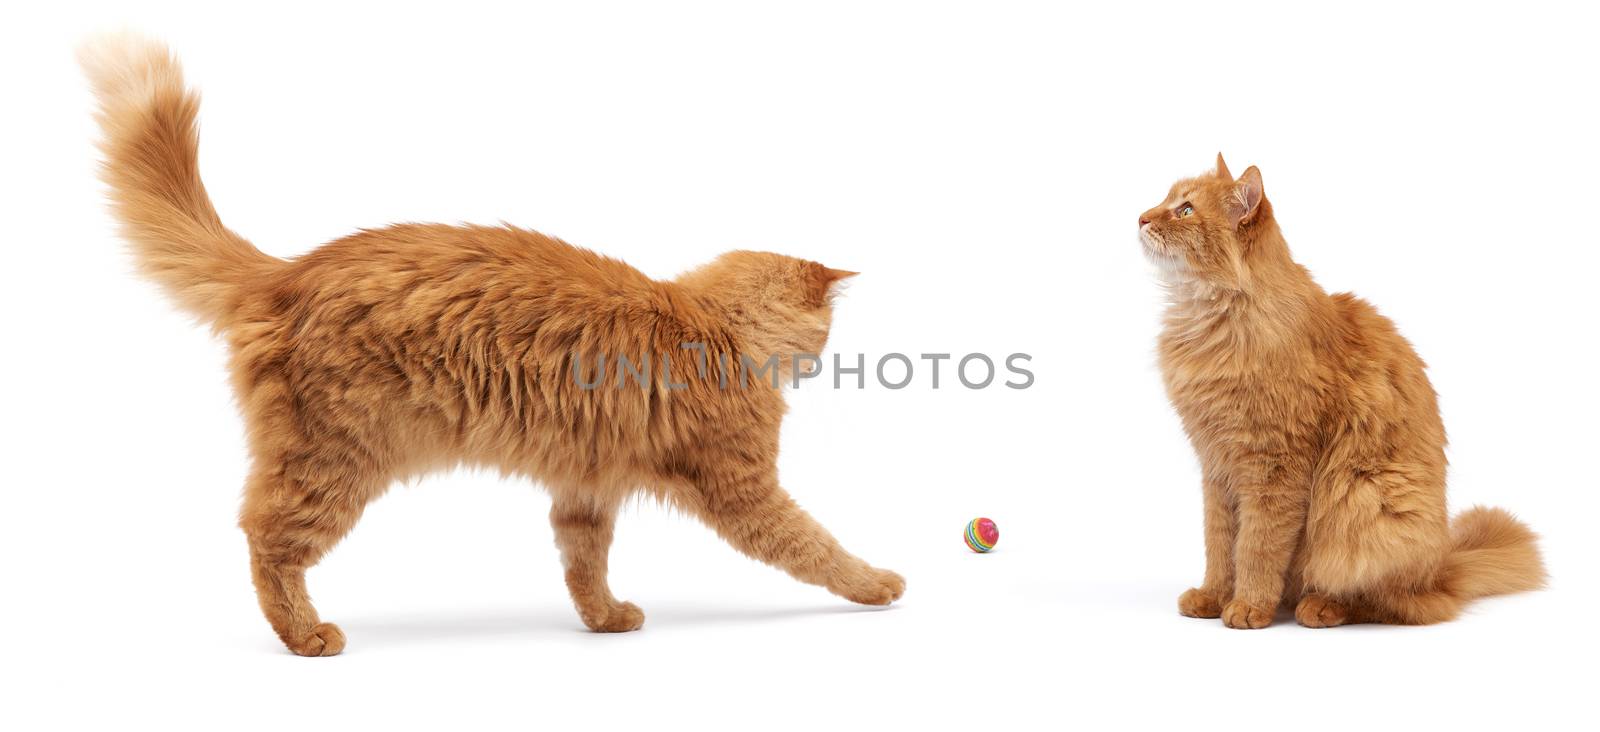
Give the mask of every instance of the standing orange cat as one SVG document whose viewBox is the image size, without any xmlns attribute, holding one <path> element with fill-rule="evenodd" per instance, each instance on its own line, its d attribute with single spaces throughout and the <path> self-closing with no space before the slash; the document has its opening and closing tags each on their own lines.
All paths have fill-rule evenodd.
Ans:
<svg viewBox="0 0 1600 732">
<path fill-rule="evenodd" d="M 186 89 L 176 62 L 159 44 L 124 37 L 85 47 L 82 60 L 100 100 L 106 182 L 142 271 L 226 338 L 252 459 L 241 517 L 260 606 L 289 650 L 307 656 L 339 654 L 346 642 L 339 627 L 321 620 L 306 591 L 305 572 L 353 527 L 366 505 L 396 480 L 466 462 L 538 478 L 554 496 L 551 519 L 571 596 L 584 623 L 596 631 L 630 631 L 643 625 L 640 608 L 614 598 L 607 582 L 607 557 L 619 504 L 642 490 L 701 518 L 736 549 L 856 602 L 885 605 L 902 596 L 904 580 L 848 553 L 783 491 L 777 479 L 779 424 L 786 407 L 777 382 L 790 377 L 795 355 L 819 352 L 828 336 L 835 283 L 852 274 L 776 253 L 732 252 L 673 281 L 655 281 L 624 264 L 536 233 L 509 228 L 408 225 L 358 232 L 289 262 L 264 254 L 222 225 L 197 174 L 196 96 Z M 728 385 L 718 364 L 744 354 L 772 372 Z M 609 355 L 614 383 L 596 370 Z"/>
<path fill-rule="evenodd" d="M 1206 567 L 1203 583 L 1179 597 L 1179 611 L 1186 616 L 1221 619 L 1230 628 L 1261 628 L 1271 623 L 1279 604 L 1289 604 L 1302 625 L 1321 628 L 1356 622 L 1423 624 L 1450 620 L 1469 599 L 1542 587 L 1545 574 L 1532 532 L 1502 509 L 1474 508 L 1448 519 L 1445 494 L 1446 438 L 1424 364 L 1390 321 L 1350 294 L 1327 295 L 1292 258 L 1254 166 L 1235 181 L 1219 154 L 1215 173 L 1174 183 L 1163 203 L 1141 215 L 1138 229 L 1145 253 L 1157 265 L 1171 298 L 1158 350 L 1166 388 L 1202 463 Z"/>
</svg>

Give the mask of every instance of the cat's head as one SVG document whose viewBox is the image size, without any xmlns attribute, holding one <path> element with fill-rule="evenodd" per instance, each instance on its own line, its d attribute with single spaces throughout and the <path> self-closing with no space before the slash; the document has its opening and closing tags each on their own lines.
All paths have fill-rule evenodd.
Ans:
<svg viewBox="0 0 1600 732">
<path fill-rule="evenodd" d="M 727 316 L 746 328 L 759 342 L 751 345 L 787 355 L 794 353 L 819 353 L 825 344 L 831 324 L 833 302 L 843 280 L 858 273 L 828 267 L 812 261 L 773 253 L 741 250 L 725 253 L 711 262 L 680 276 L 676 282 L 720 303 Z"/>
<path fill-rule="evenodd" d="M 1264 196 L 1260 171 L 1252 165 L 1237 180 L 1233 178 L 1219 152 L 1215 171 L 1175 182 L 1162 203 L 1139 215 L 1139 237 L 1146 255 L 1157 265 L 1164 280 L 1171 284 L 1198 283 L 1230 289 L 1241 289 L 1248 278 L 1246 257 L 1253 231 L 1271 223 L 1271 209 Z"/>
</svg>

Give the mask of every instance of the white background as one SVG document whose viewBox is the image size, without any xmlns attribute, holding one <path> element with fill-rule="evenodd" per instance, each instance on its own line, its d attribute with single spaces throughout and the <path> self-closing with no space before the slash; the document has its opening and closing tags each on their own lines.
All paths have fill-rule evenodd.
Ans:
<svg viewBox="0 0 1600 732">
<path fill-rule="evenodd" d="M 15 3 L 3 11 L 0 203 L 4 208 L 4 410 L 2 727 L 43 728 L 680 728 L 980 728 L 1373 729 L 1519 723 L 1547 729 L 1592 720 L 1597 492 L 1594 359 L 1597 169 L 1593 6 L 1410 10 L 1398 4 L 1059 4 L 535 5 Z M 806 386 L 791 394 L 781 467 L 786 486 L 855 553 L 908 577 L 908 595 L 890 610 L 862 609 L 736 554 L 694 521 L 647 503 L 625 512 L 612 556 L 612 585 L 649 615 L 642 633 L 587 634 L 568 602 L 539 489 L 486 474 L 454 473 L 395 488 L 310 577 L 319 609 L 350 636 L 343 657 L 302 660 L 285 652 L 257 610 L 235 514 L 246 459 L 218 344 L 132 275 L 93 180 L 91 101 L 71 56 L 83 33 L 126 25 L 167 38 L 204 94 L 202 171 L 224 221 L 268 252 L 289 257 L 356 228 L 403 220 L 515 222 L 621 258 L 666 278 L 732 248 L 767 248 L 862 272 L 838 309 L 831 349 L 839 353 L 1030 352 L 1038 382 L 1029 390 L 932 388 L 924 372 L 904 391 Z M 1206 170 L 1220 148 L 1237 171 L 1257 163 L 1294 252 L 1330 291 L 1354 289 L 1392 316 L 1429 362 L 1452 439 L 1452 505 L 1505 505 L 1541 531 L 1553 580 L 1548 591 L 1476 604 L 1460 621 L 1435 627 L 1234 630 L 1177 615 L 1174 599 L 1202 573 L 1197 465 L 1162 392 L 1152 356 L 1162 298 L 1135 241 L 1135 215 L 1161 199 L 1172 179 Z M 999 550 L 974 556 L 960 542 L 965 521 L 981 514 L 999 521 Z"/>
</svg>

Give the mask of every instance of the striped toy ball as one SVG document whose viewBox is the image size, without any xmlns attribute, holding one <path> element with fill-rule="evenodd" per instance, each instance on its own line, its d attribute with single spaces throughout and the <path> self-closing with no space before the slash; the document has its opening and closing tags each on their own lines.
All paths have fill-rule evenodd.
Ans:
<svg viewBox="0 0 1600 732">
<path fill-rule="evenodd" d="M 987 518 L 976 518 L 967 525 L 965 535 L 965 542 L 972 551 L 979 553 L 986 553 L 992 550 L 998 541 L 999 533 L 995 522 Z"/>
</svg>

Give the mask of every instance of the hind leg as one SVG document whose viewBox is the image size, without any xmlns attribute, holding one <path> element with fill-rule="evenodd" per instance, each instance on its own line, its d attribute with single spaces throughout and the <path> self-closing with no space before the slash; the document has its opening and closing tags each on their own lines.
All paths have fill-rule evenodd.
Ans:
<svg viewBox="0 0 1600 732">
<path fill-rule="evenodd" d="M 1310 628 L 1325 628 L 1367 621 L 1357 599 L 1350 596 L 1340 596 L 1307 585 L 1304 578 L 1307 552 L 1303 549 L 1297 553 L 1291 568 L 1283 599 L 1283 605 L 1293 609 L 1296 620 L 1300 625 Z"/>
<path fill-rule="evenodd" d="M 349 531 L 359 517 L 370 495 L 367 487 L 331 478 L 313 480 L 306 470 L 277 470 L 250 478 L 240 524 L 247 534 L 251 556 L 252 577 L 263 613 L 286 647 L 299 656 L 331 656 L 342 652 L 346 637 L 335 624 L 322 622 L 306 590 L 305 573 Z"/>
<path fill-rule="evenodd" d="M 1355 596 L 1337 597 L 1320 593 L 1310 593 L 1301 599 L 1295 610 L 1296 619 L 1301 625 L 1311 628 L 1324 628 L 1357 623 L 1381 623 L 1407 625 L 1426 625 L 1454 619 L 1459 613 L 1461 602 L 1446 592 L 1435 590 L 1383 590 Z"/>
<path fill-rule="evenodd" d="M 1308 523 L 1307 560 L 1304 570 L 1309 593 L 1298 605 L 1295 617 L 1310 628 L 1358 622 L 1425 624 L 1454 618 L 1460 602 L 1435 589 L 1438 564 L 1449 537 L 1439 468 L 1425 463 L 1386 462 L 1330 468 L 1320 479 L 1314 494 L 1319 496 Z"/>
<path fill-rule="evenodd" d="M 608 558 L 618 507 L 613 504 L 602 505 L 592 501 L 558 496 L 552 507 L 550 518 L 565 569 L 565 579 L 574 603 L 585 625 L 596 632 L 624 632 L 640 629 L 644 621 L 644 614 L 635 604 L 618 601 L 613 595 L 607 582 Z"/>
<path fill-rule="evenodd" d="M 1301 597 L 1295 607 L 1295 618 L 1300 625 L 1310 628 L 1326 628 L 1349 624 L 1371 622 L 1371 615 L 1364 602 L 1354 598 L 1337 598 L 1331 595 L 1316 592 L 1312 592 Z"/>
<path fill-rule="evenodd" d="M 1424 625 L 1454 620 L 1459 614 L 1462 604 L 1460 599 L 1440 589 L 1424 589 L 1400 588 L 1367 593 L 1363 598 L 1368 612 L 1373 622 L 1407 625 Z"/>
</svg>

